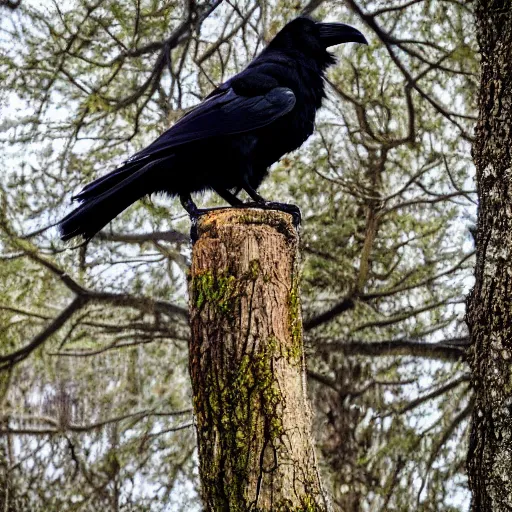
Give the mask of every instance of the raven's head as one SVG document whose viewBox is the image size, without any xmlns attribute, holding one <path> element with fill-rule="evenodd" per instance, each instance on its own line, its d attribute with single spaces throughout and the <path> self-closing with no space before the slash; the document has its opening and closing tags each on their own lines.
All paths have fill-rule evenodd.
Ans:
<svg viewBox="0 0 512 512">
<path fill-rule="evenodd" d="M 362 33 L 356 29 L 348 25 L 340 23 L 328 23 L 316 22 L 310 18 L 305 16 L 301 16 L 288 23 L 275 37 L 270 43 L 269 47 L 285 50 L 292 50 L 299 51 L 303 53 L 317 55 L 321 53 L 325 54 L 327 48 L 336 45 L 349 42 L 354 42 L 367 44 L 367 41 Z"/>
</svg>

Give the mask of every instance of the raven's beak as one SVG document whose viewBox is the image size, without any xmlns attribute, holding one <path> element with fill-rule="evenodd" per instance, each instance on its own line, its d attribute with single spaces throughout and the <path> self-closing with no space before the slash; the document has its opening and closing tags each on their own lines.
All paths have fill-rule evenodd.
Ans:
<svg viewBox="0 0 512 512">
<path fill-rule="evenodd" d="M 365 44 L 369 44 L 362 33 L 353 27 L 340 23 L 318 23 L 321 43 L 322 42 L 326 48 L 332 46 L 348 42 L 355 42 Z"/>
</svg>

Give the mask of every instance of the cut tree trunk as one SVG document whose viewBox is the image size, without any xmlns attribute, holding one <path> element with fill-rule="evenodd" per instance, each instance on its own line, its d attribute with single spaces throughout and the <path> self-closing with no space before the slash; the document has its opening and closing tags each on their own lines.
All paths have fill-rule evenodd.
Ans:
<svg viewBox="0 0 512 512">
<path fill-rule="evenodd" d="M 190 363 L 199 453 L 199 465 L 203 500 L 207 511 L 325 511 L 330 509 L 321 487 L 311 432 L 311 413 L 306 394 L 305 372 L 300 305 L 298 294 L 298 236 L 289 215 L 278 211 L 235 209 L 219 209 L 201 217 L 198 223 L 189 282 L 191 321 Z"/>
<path fill-rule="evenodd" d="M 467 319 L 471 334 L 472 344 L 469 360 L 473 376 L 476 399 L 473 414 L 468 456 L 468 470 L 470 487 L 472 491 L 472 511 L 499 512 L 512 510 L 512 2 L 508 0 L 476 0 L 475 5 L 476 26 L 481 53 L 481 83 L 479 97 L 479 115 L 473 152 L 477 173 L 479 204 L 477 235 L 477 254 L 475 287 L 468 301 Z"/>
</svg>

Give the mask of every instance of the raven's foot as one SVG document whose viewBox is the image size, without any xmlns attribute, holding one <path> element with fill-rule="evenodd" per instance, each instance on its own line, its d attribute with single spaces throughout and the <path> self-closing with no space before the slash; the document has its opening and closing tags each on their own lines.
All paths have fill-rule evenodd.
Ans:
<svg viewBox="0 0 512 512">
<path fill-rule="evenodd" d="M 193 245 L 198 239 L 198 232 L 197 227 L 200 217 L 215 211 L 230 209 L 235 208 L 245 207 L 245 202 L 240 205 L 234 206 L 225 206 L 205 208 L 197 208 L 194 204 L 194 208 L 188 208 L 187 210 L 191 223 L 191 227 L 190 236 Z"/>
<path fill-rule="evenodd" d="M 191 211 L 187 211 L 191 222 L 190 237 L 193 246 L 198 239 L 198 222 L 201 216 L 208 214 L 211 210 L 207 208 L 196 208 Z"/>
<path fill-rule="evenodd" d="M 191 227 L 190 236 L 193 245 L 198 239 L 198 234 L 197 225 L 200 218 L 202 216 L 217 210 L 223 210 L 233 208 L 239 208 L 243 209 L 248 208 L 254 208 L 266 210 L 273 210 L 282 211 L 291 215 L 294 227 L 297 229 L 301 223 L 301 212 L 299 207 L 293 204 L 275 202 L 267 201 L 262 202 L 255 202 L 243 203 L 240 205 L 225 207 L 199 208 L 195 206 L 191 208 L 188 204 L 187 212 L 189 215 L 191 222 Z"/>
<path fill-rule="evenodd" d="M 180 194 L 180 200 L 182 205 L 187 212 L 191 221 L 191 225 L 190 236 L 193 245 L 197 241 L 198 237 L 197 224 L 198 219 L 203 215 L 207 214 L 210 211 L 207 209 L 202 209 L 198 208 L 191 198 L 190 194 L 182 193 L 184 194 Z"/>
<path fill-rule="evenodd" d="M 296 229 L 300 226 L 302 217 L 300 208 L 297 205 L 277 202 L 266 201 L 259 202 L 254 202 L 246 203 L 242 206 L 237 206 L 237 208 L 257 208 L 267 210 L 275 210 L 282 211 L 291 215 L 293 219 L 293 223 Z"/>
</svg>

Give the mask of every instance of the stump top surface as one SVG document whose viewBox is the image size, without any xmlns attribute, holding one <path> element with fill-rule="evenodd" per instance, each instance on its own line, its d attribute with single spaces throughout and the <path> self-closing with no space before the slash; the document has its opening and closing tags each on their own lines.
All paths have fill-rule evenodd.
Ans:
<svg viewBox="0 0 512 512">
<path fill-rule="evenodd" d="M 220 229 L 243 225 L 253 226 L 257 225 L 270 227 L 284 235 L 289 239 L 296 239 L 297 235 L 297 231 L 293 223 L 293 217 L 288 213 L 276 210 L 266 210 L 255 208 L 221 208 L 214 209 L 199 218 L 197 222 L 197 230 L 198 238 L 206 237 L 209 238 L 214 238 L 218 237 Z"/>
</svg>

